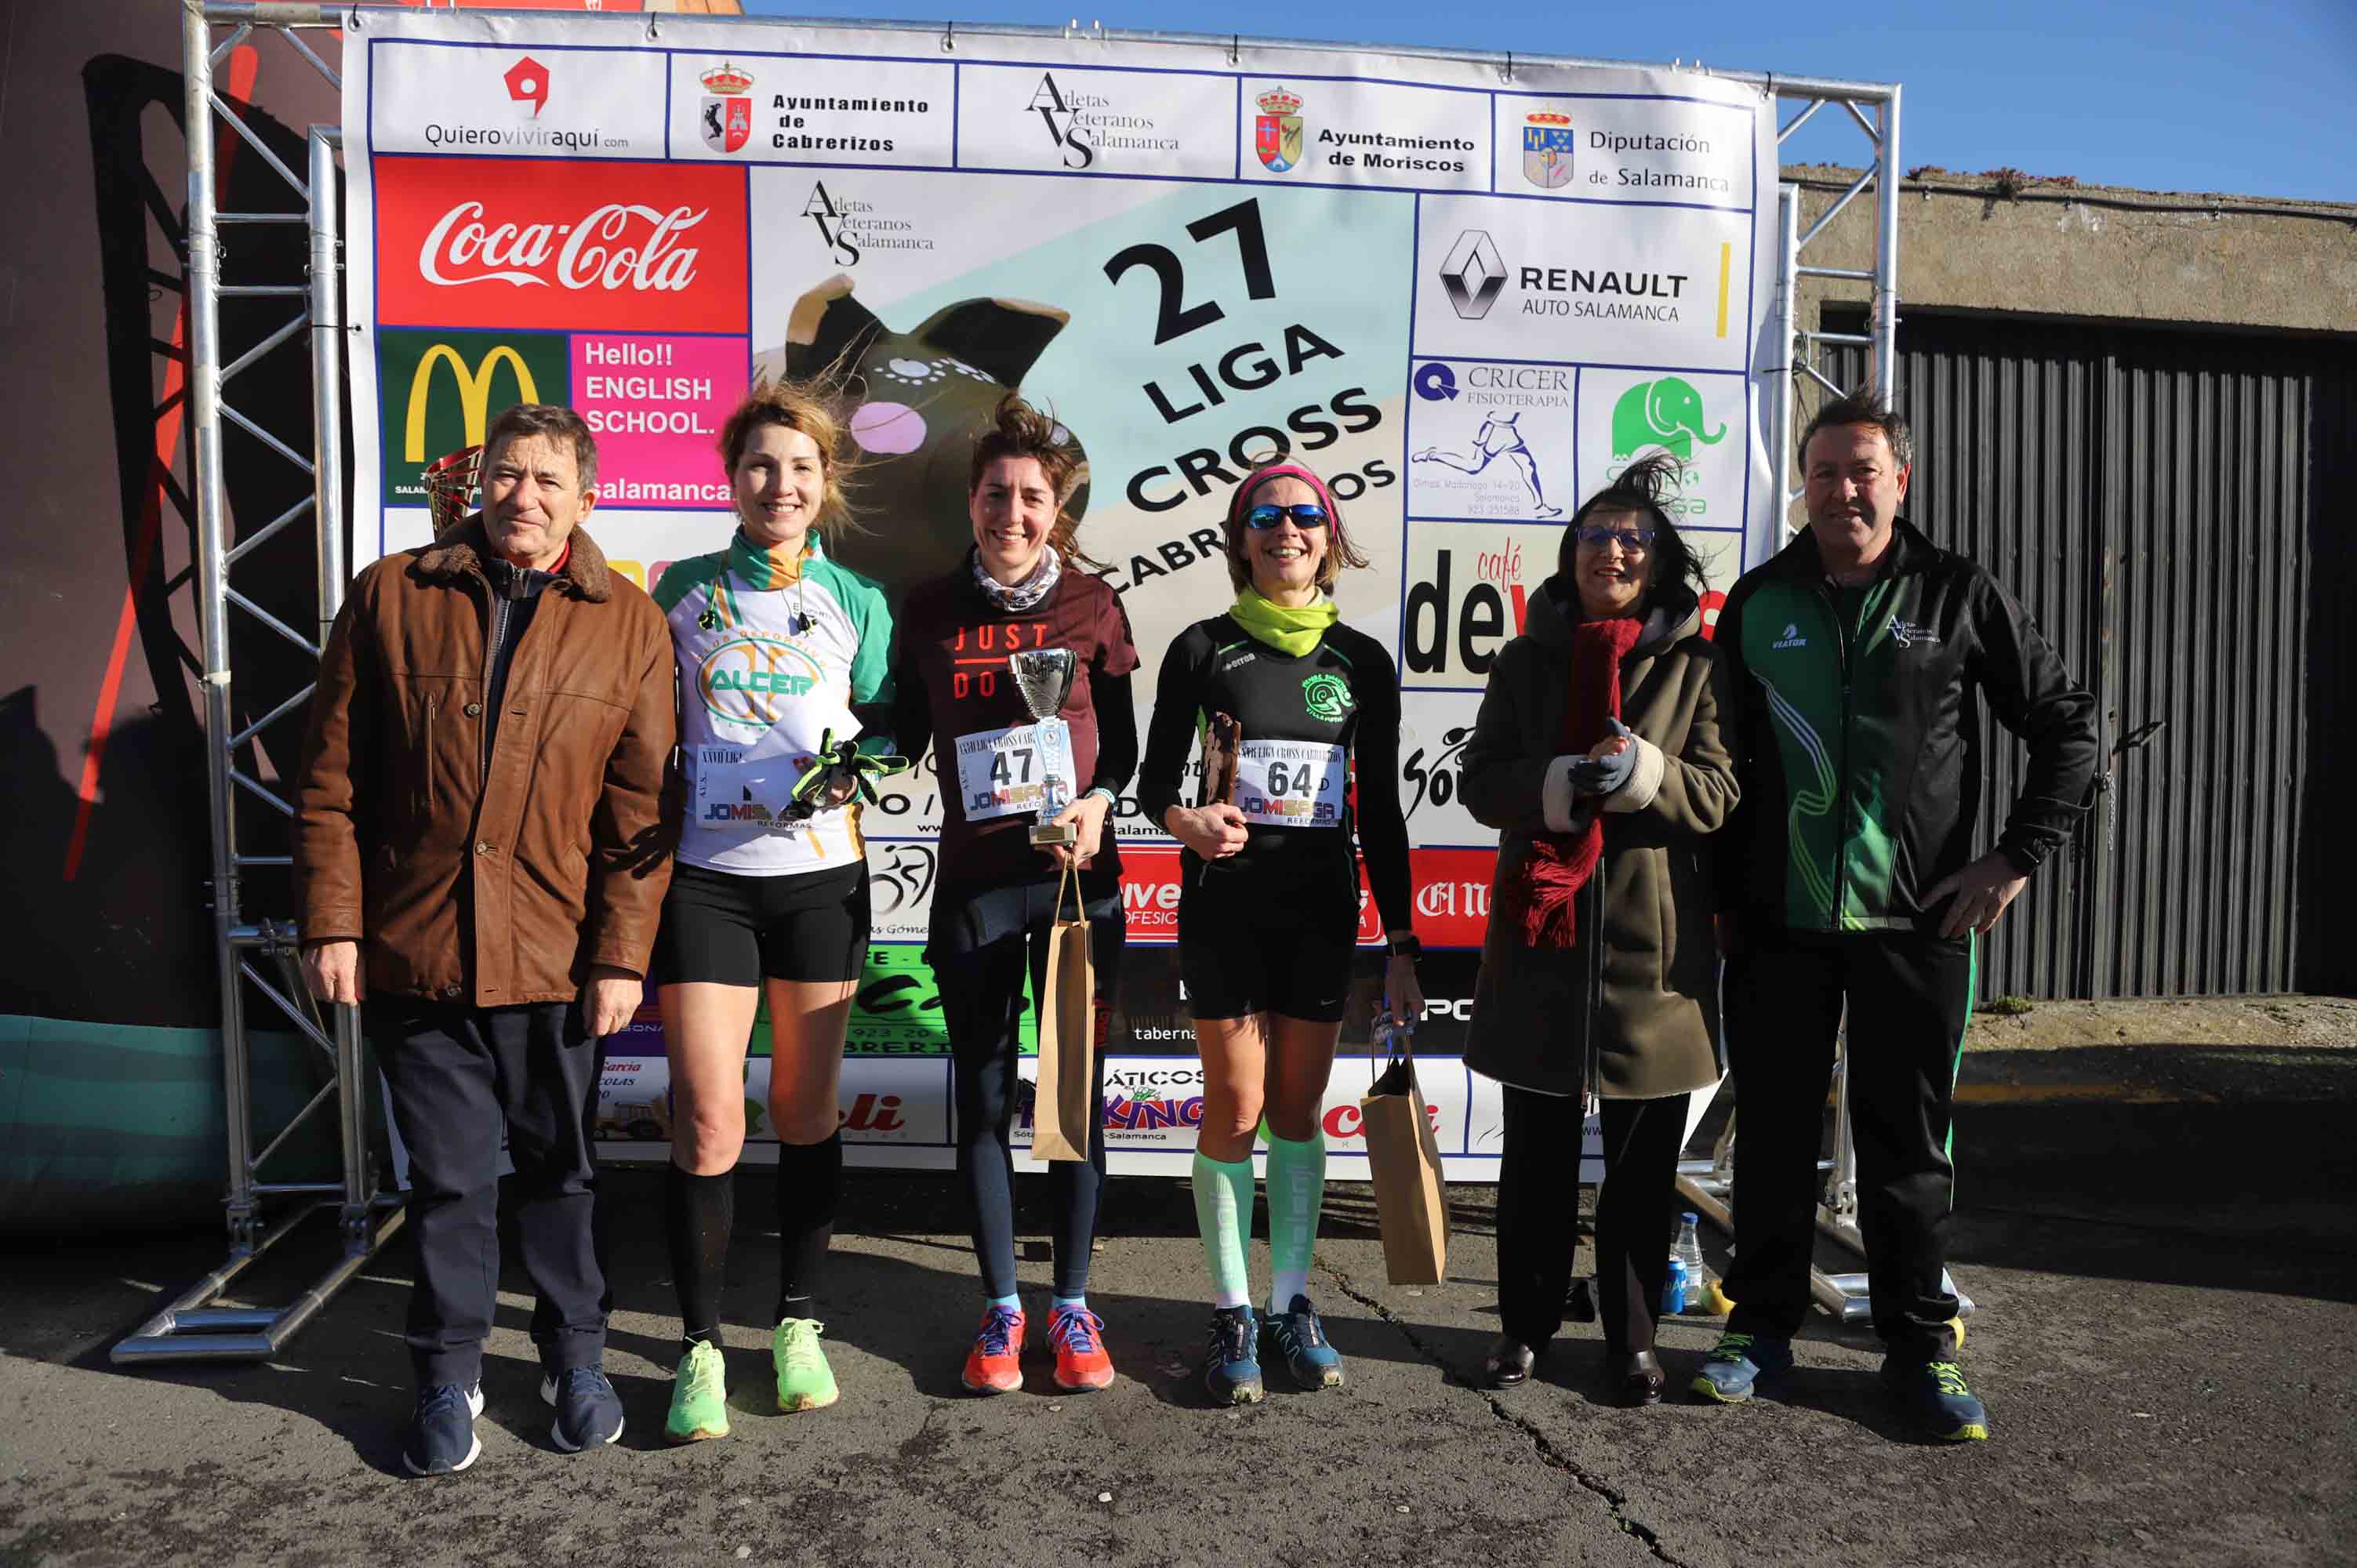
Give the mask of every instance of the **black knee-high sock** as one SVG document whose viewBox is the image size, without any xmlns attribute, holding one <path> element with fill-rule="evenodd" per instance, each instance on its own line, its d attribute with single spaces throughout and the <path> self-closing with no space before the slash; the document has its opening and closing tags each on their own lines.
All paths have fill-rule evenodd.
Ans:
<svg viewBox="0 0 2357 1568">
<path fill-rule="evenodd" d="M 811 1145 L 780 1144 L 776 1196 L 780 1250 L 780 1293 L 773 1321 L 813 1316 L 811 1300 L 819 1294 L 840 1199 L 843 1163 L 840 1133 Z"/>
<path fill-rule="evenodd" d="M 734 1171 L 710 1176 L 691 1175 L 674 1165 L 668 1166 L 664 1199 L 671 1258 L 686 1340 L 716 1341 L 727 1248 L 733 1223 Z"/>
</svg>

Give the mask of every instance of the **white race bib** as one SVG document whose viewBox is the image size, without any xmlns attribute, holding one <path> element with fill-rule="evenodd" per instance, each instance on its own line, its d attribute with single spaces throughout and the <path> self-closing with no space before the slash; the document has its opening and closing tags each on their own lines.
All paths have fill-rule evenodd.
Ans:
<svg viewBox="0 0 2357 1568">
<path fill-rule="evenodd" d="M 1235 802 L 1249 822 L 1285 828 L 1318 828 L 1341 826 L 1348 765 L 1344 746 L 1308 742 L 1247 739 L 1239 746 Z"/>
<path fill-rule="evenodd" d="M 780 821 L 791 800 L 794 785 L 815 759 L 790 750 L 755 757 L 748 749 L 717 743 L 695 746 L 691 760 L 694 822 L 715 832 L 801 831 L 806 822 Z"/>
<path fill-rule="evenodd" d="M 970 822 L 1040 811 L 1049 778 L 1060 779 L 1066 805 L 1071 797 L 1073 767 L 1070 725 L 1059 718 L 1043 722 L 964 736 L 955 742 L 957 775 L 963 814 Z"/>
</svg>

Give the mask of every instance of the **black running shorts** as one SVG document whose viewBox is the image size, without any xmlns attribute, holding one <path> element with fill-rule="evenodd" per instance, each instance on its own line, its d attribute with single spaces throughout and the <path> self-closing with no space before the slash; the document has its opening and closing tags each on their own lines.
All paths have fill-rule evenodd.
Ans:
<svg viewBox="0 0 2357 1568">
<path fill-rule="evenodd" d="M 821 872 L 777 875 L 748 875 L 683 864 L 676 865 L 663 908 L 651 966 L 655 983 L 711 983 L 752 987 L 765 977 L 799 982 L 856 981 L 860 977 L 869 938 L 870 898 L 868 872 L 863 864 Z"/>
<path fill-rule="evenodd" d="M 1338 1022 L 1345 1010 L 1358 926 L 1357 905 L 1338 877 L 1316 877 L 1312 888 L 1271 886 L 1275 877 L 1214 865 L 1190 866 L 1178 908 L 1178 943 L 1181 976 L 1193 1018 L 1233 1020 L 1262 1012 L 1313 1022 Z"/>
</svg>

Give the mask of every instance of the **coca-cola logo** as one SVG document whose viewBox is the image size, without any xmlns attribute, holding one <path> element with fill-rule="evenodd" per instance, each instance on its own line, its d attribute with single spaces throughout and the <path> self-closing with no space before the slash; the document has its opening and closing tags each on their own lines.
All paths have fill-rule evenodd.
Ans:
<svg viewBox="0 0 2357 1568">
<path fill-rule="evenodd" d="M 681 243 L 681 237 L 705 221 L 707 211 L 679 205 L 665 211 L 640 204 L 606 203 L 572 224 L 486 222 L 484 204 L 470 200 L 453 206 L 429 231 L 419 252 L 420 274 L 430 283 L 448 286 L 499 281 L 520 285 L 547 286 L 552 258 L 554 282 L 565 288 L 678 292 L 694 283 L 699 249 Z"/>
</svg>

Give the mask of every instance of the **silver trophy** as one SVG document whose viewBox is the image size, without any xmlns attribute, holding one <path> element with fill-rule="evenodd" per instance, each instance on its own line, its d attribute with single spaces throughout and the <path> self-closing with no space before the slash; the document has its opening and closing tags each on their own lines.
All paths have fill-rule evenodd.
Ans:
<svg viewBox="0 0 2357 1568">
<path fill-rule="evenodd" d="M 1080 661 L 1073 650 L 1060 648 L 1020 651 L 1010 654 L 1008 660 L 1018 693 L 1038 727 L 1040 794 L 1038 820 L 1030 831 L 1030 841 L 1036 847 L 1068 846 L 1077 843 L 1077 826 L 1051 821 L 1072 802 L 1075 768 L 1070 725 L 1058 716 L 1079 672 Z"/>
</svg>

